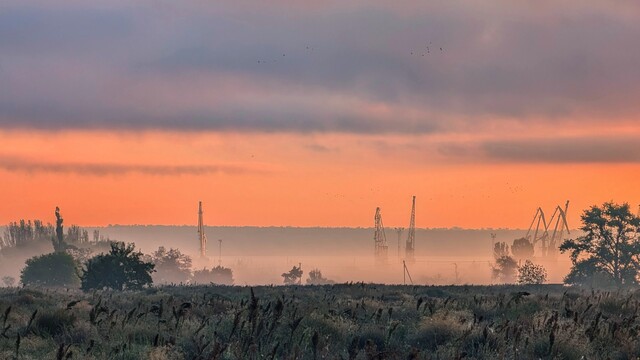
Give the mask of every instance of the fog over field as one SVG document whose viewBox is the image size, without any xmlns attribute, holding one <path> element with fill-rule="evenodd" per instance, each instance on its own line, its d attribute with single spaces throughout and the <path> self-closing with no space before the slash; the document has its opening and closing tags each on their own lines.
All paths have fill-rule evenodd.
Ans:
<svg viewBox="0 0 640 360">
<path fill-rule="evenodd" d="M 151 253 L 160 246 L 179 249 L 193 258 L 194 270 L 218 265 L 219 261 L 233 270 L 235 283 L 241 285 L 282 284 L 281 274 L 288 271 L 295 265 L 302 264 L 305 280 L 309 271 L 316 268 L 320 269 L 325 277 L 338 282 L 359 281 L 395 284 L 404 283 L 403 271 L 404 247 L 407 234 L 406 229 L 402 234 L 399 252 L 397 232 L 393 228 L 385 229 L 388 246 L 388 260 L 386 265 L 376 265 L 374 259 L 373 228 L 309 228 L 287 227 L 204 227 L 208 239 L 207 258 L 202 259 L 199 254 L 199 245 L 196 226 L 135 225 L 131 226 L 114 225 L 99 228 L 86 228 L 91 232 L 96 229 L 102 234 L 115 240 L 134 243 L 143 253 Z M 491 233 L 496 233 L 496 241 L 511 244 L 514 239 L 524 236 L 527 230 L 513 229 L 416 229 L 416 262 L 407 264 L 411 280 L 406 277 L 406 283 L 427 284 L 491 284 L 491 266 L 493 262 Z M 27 258 L 34 255 L 52 251 L 47 246 L 22 251 L 15 249 L 0 260 L 0 275 L 9 275 L 17 277 Z M 554 262 L 533 259 L 535 263 L 543 264 L 549 273 L 548 283 L 560 283 L 570 267 L 569 259 L 563 254 Z M 222 239 L 222 256 L 220 256 L 219 239 Z M 572 231 L 570 236 L 577 236 L 578 231 Z"/>
</svg>

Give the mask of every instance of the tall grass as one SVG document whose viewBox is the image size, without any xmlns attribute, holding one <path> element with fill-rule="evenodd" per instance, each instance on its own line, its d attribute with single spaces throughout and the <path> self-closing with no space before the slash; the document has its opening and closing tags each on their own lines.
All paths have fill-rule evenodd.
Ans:
<svg viewBox="0 0 640 360">
<path fill-rule="evenodd" d="M 438 287 L 370 285 L 358 283 L 320 286 L 256 287 L 169 286 L 134 292 L 97 291 L 93 293 L 30 289 L 0 289 L 0 359 L 363 359 L 430 359 L 493 358 L 516 359 L 540 358 L 559 359 L 599 358 L 626 359 L 640 357 L 640 294 L 632 290 L 611 292 L 571 289 L 550 285 L 523 287 L 496 286 L 492 287 Z"/>
</svg>

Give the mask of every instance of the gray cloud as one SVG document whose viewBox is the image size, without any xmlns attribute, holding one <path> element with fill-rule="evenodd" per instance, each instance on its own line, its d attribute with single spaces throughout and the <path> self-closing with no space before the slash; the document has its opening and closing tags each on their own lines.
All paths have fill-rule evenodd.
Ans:
<svg viewBox="0 0 640 360">
<path fill-rule="evenodd" d="M 640 138 L 634 137 L 613 138 L 581 137 L 577 138 L 552 138 L 509 140 L 492 140 L 471 144 L 444 144 L 439 147 L 440 154 L 446 158 L 452 160 L 494 162 L 535 163 L 559 164 L 570 163 L 640 163 Z"/>
<path fill-rule="evenodd" d="M 221 1 L 214 6 L 186 0 L 179 8 L 170 3 L 142 2 L 135 7 L 122 2 L 61 2 L 55 8 L 43 3 L 9 0 L 0 7 L 0 122 L 2 128 L 257 131 L 380 133 L 425 133 L 462 130 L 485 121 L 506 118 L 522 122 L 611 121 L 640 115 L 640 104 L 636 98 L 640 90 L 640 47 L 634 46 L 640 36 L 640 7 L 634 4 L 599 2 L 549 6 L 494 0 L 481 5 L 470 1 L 454 5 L 447 3 L 387 3 L 374 1 L 297 5 L 286 2 L 266 7 L 258 2 L 242 3 Z"/>
<path fill-rule="evenodd" d="M 224 165 L 154 165 L 99 163 L 56 163 L 32 161 L 31 160 L 7 157 L 0 157 L 0 169 L 9 172 L 43 173 L 70 174 L 99 176 L 116 175 L 124 175 L 134 173 L 162 176 L 183 175 L 235 174 L 252 173 L 258 173 L 263 171 L 240 166 Z"/>
</svg>

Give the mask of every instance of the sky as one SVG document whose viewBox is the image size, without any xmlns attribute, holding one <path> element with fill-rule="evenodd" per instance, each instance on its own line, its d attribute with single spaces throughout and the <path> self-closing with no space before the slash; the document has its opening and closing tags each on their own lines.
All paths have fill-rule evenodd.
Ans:
<svg viewBox="0 0 640 360">
<path fill-rule="evenodd" d="M 129 224 L 196 224 L 198 201 L 203 201 L 207 225 L 310 226 L 372 226 L 376 206 L 381 208 L 385 226 L 408 226 L 412 195 L 417 196 L 417 227 L 527 228 L 538 206 L 549 213 L 569 199 L 568 225 L 576 229 L 583 209 L 607 201 L 640 203 L 640 46 L 640 5 L 635 1 L 426 1 L 193 1 L 46 1 L 4 0 L 0 8 L 0 224 L 26 217 L 54 222 L 54 208 L 59 205 L 67 223 L 86 225 Z"/>
</svg>

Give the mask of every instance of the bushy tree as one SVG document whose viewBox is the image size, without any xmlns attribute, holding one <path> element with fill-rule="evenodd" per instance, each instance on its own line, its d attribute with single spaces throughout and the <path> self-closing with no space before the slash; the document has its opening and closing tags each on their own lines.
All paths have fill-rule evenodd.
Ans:
<svg viewBox="0 0 640 360">
<path fill-rule="evenodd" d="M 534 247 L 532 243 L 528 239 L 523 237 L 524 238 L 515 239 L 512 244 L 511 251 L 514 257 L 519 260 L 524 259 L 529 259 L 533 257 L 534 253 Z"/>
<path fill-rule="evenodd" d="M 193 283 L 198 284 L 206 284 L 229 285 L 233 285 L 234 281 L 233 278 L 233 274 L 232 269 L 220 266 L 216 266 L 210 270 L 203 268 L 202 270 L 198 270 L 194 271 L 193 278 Z"/>
<path fill-rule="evenodd" d="M 518 268 L 518 276 L 517 280 L 518 284 L 543 284 L 547 279 L 547 273 L 545 269 L 542 265 L 535 265 L 531 260 L 526 260 L 524 264 Z"/>
<path fill-rule="evenodd" d="M 139 289 L 152 284 L 151 274 L 154 270 L 154 263 L 143 261 L 143 253 L 135 251 L 135 246 L 132 244 L 126 244 L 122 242 L 112 242 L 110 253 L 98 255 L 88 260 L 81 278 L 82 285 L 82 289 L 86 291 L 93 289 L 110 288 L 119 290 L 130 289 Z"/>
<path fill-rule="evenodd" d="M 30 286 L 28 285 L 55 287 L 78 287 L 80 280 L 78 274 L 77 264 L 71 255 L 63 252 L 56 252 L 52 253 L 33 257 L 27 260 L 25 268 L 21 271 L 21 281 L 23 285 Z"/>
<path fill-rule="evenodd" d="M 518 267 L 517 261 L 510 256 L 503 256 L 497 259 L 492 271 L 493 278 L 500 280 L 506 283 L 512 283 L 515 277 Z"/>
<path fill-rule="evenodd" d="M 162 246 L 150 256 L 150 260 L 155 266 L 155 272 L 152 277 L 153 277 L 155 283 L 186 283 L 191 276 L 192 259 L 187 255 L 183 254 L 180 250 L 171 248 L 168 250 Z"/>
<path fill-rule="evenodd" d="M 301 284 L 303 272 L 301 268 L 301 264 L 300 263 L 298 267 L 294 266 L 293 267 L 288 273 L 284 273 L 280 276 L 282 276 L 284 280 L 283 280 L 285 285 L 292 285 Z"/>
<path fill-rule="evenodd" d="M 318 269 L 314 269 L 309 272 L 309 277 L 306 281 L 307 284 L 312 285 L 319 285 L 334 284 L 335 282 L 326 278 L 324 278 L 320 270 Z"/>
<path fill-rule="evenodd" d="M 640 231 L 640 218 L 632 213 L 627 202 L 621 205 L 608 202 L 600 206 L 594 206 L 584 211 L 581 217 L 583 226 L 581 228 L 585 235 L 572 239 L 565 240 L 560 247 L 561 252 L 569 252 L 573 266 L 570 272 L 565 278 L 565 282 L 571 284 L 594 284 L 592 280 L 597 279 L 599 283 L 609 283 L 619 286 L 638 284 L 638 273 L 640 269 L 640 242 L 636 234 Z"/>
</svg>

